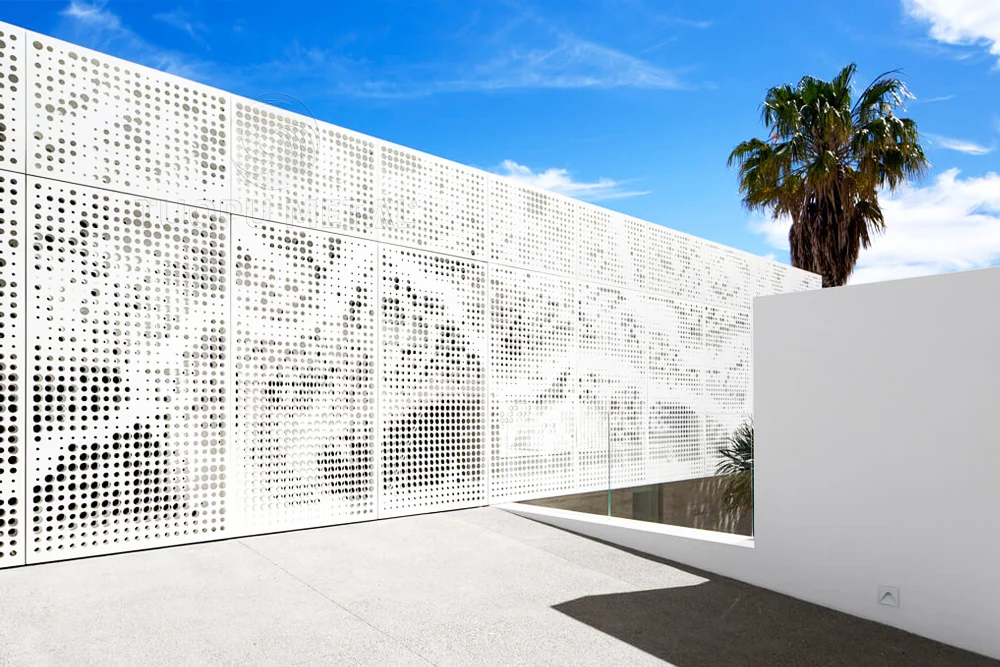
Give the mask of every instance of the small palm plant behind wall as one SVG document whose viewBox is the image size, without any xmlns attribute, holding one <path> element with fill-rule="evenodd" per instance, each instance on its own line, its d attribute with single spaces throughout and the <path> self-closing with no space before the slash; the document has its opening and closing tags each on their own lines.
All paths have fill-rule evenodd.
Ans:
<svg viewBox="0 0 1000 667">
<path fill-rule="evenodd" d="M 747 418 L 728 438 L 726 446 L 717 450 L 722 458 L 717 465 L 716 474 L 725 478 L 722 489 L 723 501 L 726 511 L 737 519 L 753 511 L 753 478 L 754 430 L 752 418 Z"/>
</svg>

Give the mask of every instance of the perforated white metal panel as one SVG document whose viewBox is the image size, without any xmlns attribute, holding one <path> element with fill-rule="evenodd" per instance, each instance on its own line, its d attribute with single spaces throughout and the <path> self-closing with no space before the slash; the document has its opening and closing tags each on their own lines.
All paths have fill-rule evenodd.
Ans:
<svg viewBox="0 0 1000 667">
<path fill-rule="evenodd" d="M 749 392 L 751 335 L 749 311 L 735 310 L 706 306 L 704 317 L 705 371 L 705 387 L 708 412 L 719 413 L 748 414 L 752 407 L 749 402 Z"/>
<path fill-rule="evenodd" d="M 751 351 L 752 347 L 751 313 L 708 306 L 705 310 L 704 320 L 706 357 L 705 368 L 706 418 L 706 439 L 707 449 L 704 461 L 704 476 L 714 474 L 715 465 L 718 460 L 717 450 L 726 444 L 727 439 L 744 419 L 752 414 L 752 388 L 750 382 Z"/>
<path fill-rule="evenodd" d="M 26 31 L 0 22 L 0 169 L 25 173 L 25 150 L 24 135 L 26 123 L 25 108 L 25 43 Z"/>
<path fill-rule="evenodd" d="M 369 137 L 261 102 L 233 97 L 234 116 L 233 199 L 238 212 L 257 219 L 282 222 L 319 230 L 336 231 L 372 239 L 377 235 L 376 184 L 376 141 Z"/>
<path fill-rule="evenodd" d="M 27 202 L 33 244 L 28 270 L 29 291 L 28 338 L 32 354 L 33 432 L 28 469 L 33 520 L 28 563 L 225 537 L 227 390 L 227 219 L 218 213 L 29 176 Z"/>
<path fill-rule="evenodd" d="M 646 289 L 651 292 L 671 295 L 690 301 L 704 301 L 705 263 L 706 243 L 658 225 L 649 225 L 645 228 L 646 266 Z"/>
<path fill-rule="evenodd" d="M 776 271 L 772 269 L 772 263 L 761 257 L 753 259 L 751 266 L 751 284 L 752 298 L 769 295 L 773 293 L 774 279 L 776 275 Z"/>
<path fill-rule="evenodd" d="M 577 223 L 577 277 L 586 281 L 638 289 L 644 285 L 644 262 L 645 222 L 588 204 L 580 204 Z"/>
<path fill-rule="evenodd" d="M 486 325 L 486 269 L 483 263 L 426 252 L 383 246 L 380 252 L 380 460 L 379 517 L 383 517 L 479 505 L 486 502 L 486 356 L 488 351 Z"/>
<path fill-rule="evenodd" d="M 752 265 L 752 288 L 754 297 L 809 290 L 821 288 L 821 277 L 817 275 L 786 265 L 769 261 L 763 258 L 757 258 Z"/>
<path fill-rule="evenodd" d="M 274 105 L 288 100 L 253 101 L 0 23 L 0 567 L 247 534 L 712 475 L 719 448 L 751 407 L 751 297 L 819 287 L 820 277 L 338 127 Z M 31 393 L 24 399 L 24 363 L 31 365 Z M 230 316 L 236 327 L 235 357 L 229 355 Z"/>
<path fill-rule="evenodd" d="M 705 296 L 708 302 L 732 308 L 749 309 L 751 305 L 750 272 L 750 263 L 747 256 L 733 249 L 706 243 L 703 256 L 705 280 Z"/>
<path fill-rule="evenodd" d="M 490 372 L 491 447 L 490 503 L 507 502 L 567 492 L 574 488 L 576 421 L 576 335 L 577 307 L 573 280 L 544 274 L 499 266 L 490 266 Z"/>
<path fill-rule="evenodd" d="M 623 270 L 624 274 L 631 273 L 631 286 L 638 290 L 648 290 L 648 252 L 647 241 L 649 234 L 648 228 L 652 223 L 628 216 L 622 216 L 624 241 L 620 242 Z"/>
<path fill-rule="evenodd" d="M 239 217 L 234 222 L 235 424 L 232 462 L 237 514 L 242 521 L 241 532 L 308 527 L 375 518 L 375 350 L 376 243 Z"/>
<path fill-rule="evenodd" d="M 784 275 L 784 279 L 780 290 L 774 293 L 783 293 L 804 291 L 822 288 L 822 277 L 800 269 L 781 264 L 772 263 L 772 269 Z"/>
<path fill-rule="evenodd" d="M 405 148 L 383 143 L 380 149 L 380 195 L 385 215 L 380 230 L 380 240 L 422 249 L 442 252 L 481 260 L 485 260 L 486 220 L 486 175 L 482 172 Z"/>
<path fill-rule="evenodd" d="M 703 339 L 703 307 L 670 298 L 646 295 L 643 300 L 648 346 L 648 414 L 649 464 L 646 472 L 648 480 L 682 479 L 699 475 L 703 468 L 705 403 L 703 381 L 705 354 Z"/>
<path fill-rule="evenodd" d="M 495 176 L 490 176 L 490 260 L 502 264 L 535 269 L 570 276 L 575 276 L 575 243 L 579 212 L 579 204 L 552 194 L 523 186 Z"/>
<path fill-rule="evenodd" d="M 629 291 L 585 283 L 577 285 L 578 317 L 578 353 L 579 409 L 577 440 L 579 453 L 578 484 L 584 489 L 607 487 L 609 459 L 611 484 L 618 487 L 642 482 L 645 477 L 646 449 L 646 389 L 647 347 L 645 343 L 645 326 L 639 295 Z"/>
<path fill-rule="evenodd" d="M 27 163 L 30 174 L 178 202 L 216 205 L 229 198 L 229 102 L 226 94 L 199 84 L 28 31 L 27 48 L 31 64 L 28 89 L 29 99 Z"/>
<path fill-rule="evenodd" d="M 24 530 L 27 523 L 25 513 L 25 458 L 27 451 L 24 440 L 25 427 L 24 374 L 24 309 L 25 236 L 24 229 L 25 176 L 16 174 L 0 172 L 0 308 L 0 423 L 0 568 L 25 564 Z"/>
</svg>

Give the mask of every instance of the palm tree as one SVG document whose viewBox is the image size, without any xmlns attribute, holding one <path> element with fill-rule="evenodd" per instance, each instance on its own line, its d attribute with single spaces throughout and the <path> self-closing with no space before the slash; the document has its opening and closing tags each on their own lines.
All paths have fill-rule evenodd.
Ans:
<svg viewBox="0 0 1000 667">
<path fill-rule="evenodd" d="M 789 233 L 792 265 L 822 275 L 824 288 L 845 284 L 856 264 L 860 248 L 869 248 L 873 235 L 885 229 L 877 191 L 886 187 L 891 191 L 909 179 L 922 176 L 929 166 L 913 119 L 896 117 L 894 111 L 912 96 L 893 70 L 878 77 L 854 99 L 852 85 L 857 68 L 851 63 L 829 82 L 806 75 L 794 86 L 787 84 L 769 89 L 762 108 L 762 120 L 769 130 L 768 141 L 756 138 L 740 143 L 729 155 L 728 166 L 738 165 L 742 203 L 751 211 L 769 212 L 776 218 L 789 215 L 792 222 Z"/>
<path fill-rule="evenodd" d="M 722 490 L 726 511 L 739 517 L 753 509 L 753 469 L 754 429 L 752 419 L 748 418 L 728 437 L 726 446 L 718 450 L 721 458 L 717 465 L 716 475 L 726 477 Z"/>
</svg>

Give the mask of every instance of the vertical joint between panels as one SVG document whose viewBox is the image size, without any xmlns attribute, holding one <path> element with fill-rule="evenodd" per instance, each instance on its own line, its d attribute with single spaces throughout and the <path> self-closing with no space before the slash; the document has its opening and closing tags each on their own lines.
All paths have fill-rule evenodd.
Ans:
<svg viewBox="0 0 1000 667">
<path fill-rule="evenodd" d="M 487 175 L 484 179 L 484 251 L 484 263 L 486 287 L 486 301 L 484 311 L 485 338 L 484 373 L 485 378 L 484 423 L 485 427 L 483 444 L 484 452 L 484 492 L 486 505 L 492 505 L 493 449 L 493 397 L 492 393 L 493 377 L 493 339 L 492 268 L 490 260 L 491 254 L 491 177 Z"/>
<path fill-rule="evenodd" d="M 21 78 L 24 104 L 21 122 L 22 159 L 23 211 L 21 215 L 21 260 L 23 264 L 23 282 L 21 291 L 22 341 L 20 346 L 21 362 L 20 420 L 18 443 L 20 447 L 22 465 L 23 485 L 21 528 L 21 564 L 27 564 L 29 551 L 33 542 L 34 511 L 33 498 L 30 494 L 33 465 L 34 446 L 29 425 L 31 406 L 28 398 L 34 396 L 33 385 L 34 375 L 29 366 L 29 356 L 30 342 L 29 338 L 30 300 L 32 296 L 29 279 L 30 271 L 28 252 L 30 246 L 27 197 L 28 193 L 28 139 L 30 108 L 30 82 L 35 77 L 27 63 L 27 41 L 28 33 L 25 29 L 22 34 L 20 59 L 24 70 Z"/>
<path fill-rule="evenodd" d="M 33 386 L 28 384 L 34 382 L 34 375 L 29 366 L 29 354 L 30 342 L 29 335 L 30 301 L 31 295 L 29 277 L 30 269 L 28 256 L 29 240 L 28 208 L 26 199 L 27 195 L 27 175 L 23 177 L 24 192 L 24 211 L 21 217 L 22 230 L 21 235 L 21 259 L 23 263 L 23 282 L 21 292 L 21 314 L 23 318 L 23 338 L 20 346 L 21 358 L 21 386 L 19 411 L 21 419 L 19 431 L 19 441 L 21 453 L 24 495 L 22 499 L 21 556 L 20 561 L 27 565 L 30 546 L 33 542 L 34 510 L 33 496 L 30 495 L 33 466 L 32 458 L 34 453 L 29 426 L 31 408 L 28 397 L 34 397 Z"/>
<path fill-rule="evenodd" d="M 375 329 L 375 347 L 373 357 L 373 381 L 375 405 L 374 420 L 372 431 L 372 456 L 373 466 L 372 477 L 373 485 L 374 517 L 377 521 L 381 516 L 383 477 L 382 394 L 382 332 L 384 317 L 384 305 L 382 301 L 382 246 L 381 237 L 387 209 L 389 203 L 386 199 L 383 184 L 383 141 L 373 140 L 372 147 L 374 164 L 373 183 L 375 209 L 373 213 L 374 217 L 373 239 L 375 270 L 375 298 L 373 318 Z"/>
<path fill-rule="evenodd" d="M 236 271 L 233 247 L 237 224 L 235 195 L 233 180 L 236 176 L 232 147 L 235 143 L 235 107 L 232 94 L 223 96 L 227 103 L 228 117 L 228 142 L 230 149 L 226 155 L 228 190 L 228 201 L 220 208 L 228 211 L 227 297 L 228 303 L 228 342 L 227 367 L 228 389 L 226 407 L 228 407 L 226 461 L 226 479 L 229 492 L 226 497 L 227 513 L 230 536 L 235 537 L 245 534 L 244 525 L 245 515 L 243 482 L 234 464 L 238 462 L 236 441 L 237 399 L 235 356 L 237 348 L 237 330 L 234 315 L 235 309 L 234 305 L 236 285 L 235 275 Z"/>
<path fill-rule="evenodd" d="M 375 347 L 372 361 L 373 365 L 373 380 L 375 407 L 372 434 L 373 469 L 372 474 L 373 485 L 374 515 L 377 520 L 380 516 L 382 479 L 382 420 L 381 411 L 382 407 L 381 392 L 382 379 L 381 368 L 382 349 L 381 345 L 383 312 L 381 276 L 381 244 L 374 240 L 375 284 L 375 298 L 373 322 L 375 327 Z"/>
</svg>

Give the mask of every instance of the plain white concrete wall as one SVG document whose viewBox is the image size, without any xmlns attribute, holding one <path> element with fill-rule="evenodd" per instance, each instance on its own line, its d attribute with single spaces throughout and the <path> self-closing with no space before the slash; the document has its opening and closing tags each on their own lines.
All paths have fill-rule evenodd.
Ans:
<svg viewBox="0 0 1000 667">
<path fill-rule="evenodd" d="M 757 576 L 768 588 L 1000 658 L 1000 310 L 1000 269 L 991 269 L 756 299 L 755 306 L 755 519 Z M 878 584 L 898 586 L 901 605 L 896 609 L 877 604 Z"/>
<path fill-rule="evenodd" d="M 1000 333 L 1000 268 L 953 274 L 759 298 L 755 302 L 755 537 L 751 543 L 720 539 L 704 532 L 521 505 L 511 511 L 574 531 L 753 584 L 1000 659 Z M 877 603 L 878 585 L 899 587 L 900 607 L 885 607 Z"/>
</svg>

